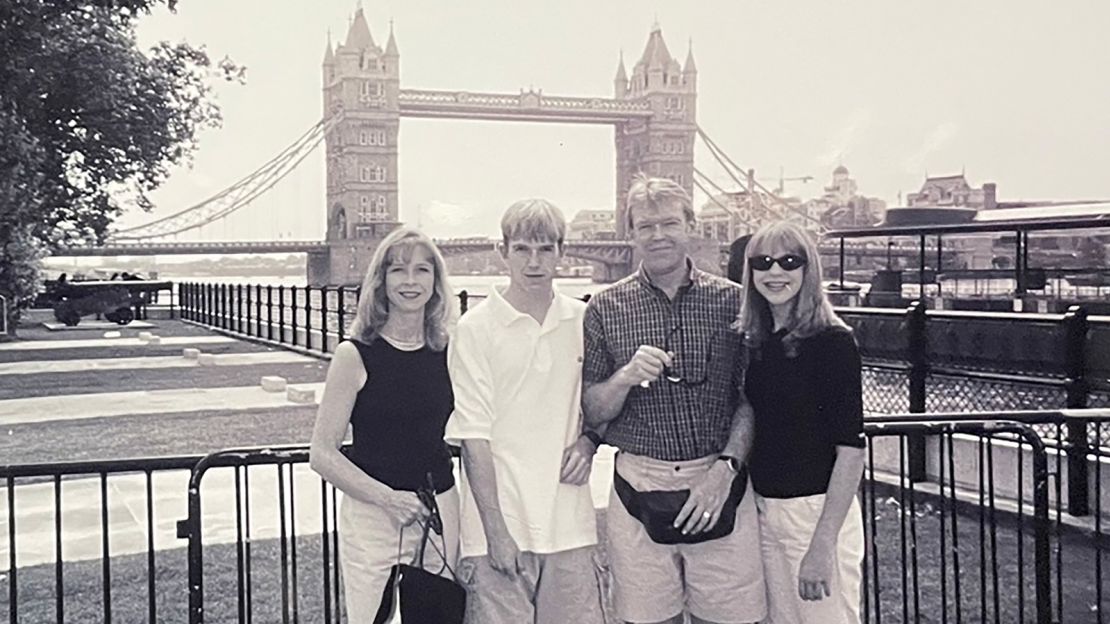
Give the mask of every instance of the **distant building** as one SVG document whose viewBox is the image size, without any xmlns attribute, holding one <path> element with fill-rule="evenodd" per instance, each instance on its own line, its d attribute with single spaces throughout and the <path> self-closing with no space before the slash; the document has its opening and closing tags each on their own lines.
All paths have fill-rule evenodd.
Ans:
<svg viewBox="0 0 1110 624">
<path fill-rule="evenodd" d="M 887 207 L 886 202 L 878 198 L 864 196 L 859 193 L 857 184 L 851 177 L 848 169 L 843 164 L 834 168 L 832 184 L 824 188 L 824 193 L 822 197 L 809 200 L 802 205 L 807 213 L 818 218 L 824 227 L 830 229 L 848 228 L 874 225 L 882 221 Z"/>
<path fill-rule="evenodd" d="M 922 186 L 920 192 L 908 194 L 906 204 L 910 207 L 966 207 L 980 209 L 993 209 L 997 207 L 996 188 L 995 183 L 986 183 L 979 189 L 972 188 L 967 181 L 963 173 L 956 175 L 933 177 L 927 177 Z"/>
<path fill-rule="evenodd" d="M 784 198 L 780 202 L 758 192 L 751 196 L 747 191 L 717 194 L 703 205 L 697 215 L 697 233 L 703 237 L 725 242 L 730 242 L 743 235 L 750 234 L 766 223 L 786 218 L 810 229 L 815 229 L 815 222 L 803 217 L 798 213 L 807 211 L 800 199 L 794 197 Z"/>
<path fill-rule="evenodd" d="M 567 226 L 567 240 L 591 240 L 609 238 L 614 238 L 616 234 L 615 211 L 606 209 L 585 209 L 577 212 Z"/>
</svg>

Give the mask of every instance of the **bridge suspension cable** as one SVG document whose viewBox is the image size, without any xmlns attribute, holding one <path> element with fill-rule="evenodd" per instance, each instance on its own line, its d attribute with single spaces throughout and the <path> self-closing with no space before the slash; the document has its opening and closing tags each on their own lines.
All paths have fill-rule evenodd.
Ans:
<svg viewBox="0 0 1110 624">
<path fill-rule="evenodd" d="M 694 172 L 695 176 L 693 182 L 696 187 L 708 196 L 711 201 L 727 213 L 740 221 L 745 225 L 754 229 L 754 225 L 742 216 L 740 212 L 717 199 L 715 195 L 707 190 L 699 180 L 699 177 L 717 190 L 718 194 L 726 194 L 723 190 L 708 177 L 698 169 L 694 168 Z"/>
<path fill-rule="evenodd" d="M 195 229 L 226 217 L 247 205 L 266 192 L 295 169 L 324 139 L 326 135 L 338 121 L 338 117 L 334 116 L 319 121 L 274 157 L 240 180 L 212 196 L 194 205 L 168 216 L 140 225 L 115 231 L 109 236 L 109 243 L 135 242 L 168 236 Z"/>
<path fill-rule="evenodd" d="M 788 203 L 757 180 L 752 179 L 750 186 L 744 183 L 737 174 L 738 172 L 742 175 L 744 170 L 735 163 L 708 135 L 699 125 L 696 132 L 712 155 L 736 184 L 753 196 L 756 190 L 760 191 L 772 201 L 788 211 L 798 215 L 805 219 L 818 225 L 820 231 L 827 229 L 821 221 L 802 210 Z M 764 206 L 770 212 L 770 205 Z M 774 215 L 781 218 L 785 215 Z"/>
</svg>

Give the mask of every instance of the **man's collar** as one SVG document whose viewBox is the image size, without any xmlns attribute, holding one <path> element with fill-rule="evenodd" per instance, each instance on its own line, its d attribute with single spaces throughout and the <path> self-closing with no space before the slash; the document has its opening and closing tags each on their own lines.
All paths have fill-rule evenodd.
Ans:
<svg viewBox="0 0 1110 624">
<path fill-rule="evenodd" d="M 505 299 L 498 286 L 493 286 L 490 290 L 488 304 L 492 306 L 490 311 L 498 322 L 504 326 L 508 326 L 522 318 L 532 318 L 527 314 L 520 311 Z M 545 318 L 544 326 L 552 319 L 561 321 L 575 318 L 575 310 L 568 298 L 562 295 L 557 288 L 553 286 L 553 297 L 551 305 Z"/>
<path fill-rule="evenodd" d="M 685 259 L 688 271 L 686 282 L 679 287 L 681 289 L 698 283 L 704 272 L 697 268 L 695 264 L 688 255 Z M 655 289 L 662 290 L 653 283 L 642 261 L 636 273 L 636 278 L 643 286 Z"/>
</svg>

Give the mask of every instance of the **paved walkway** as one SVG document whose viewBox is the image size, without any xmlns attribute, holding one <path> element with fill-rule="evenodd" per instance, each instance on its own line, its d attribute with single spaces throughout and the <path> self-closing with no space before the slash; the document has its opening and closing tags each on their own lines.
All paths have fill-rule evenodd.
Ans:
<svg viewBox="0 0 1110 624">
<path fill-rule="evenodd" d="M 285 392 L 266 392 L 259 386 L 248 387 L 190 388 L 35 397 L 0 400 L 0 426 L 22 423 L 36 423 L 132 415 L 176 413 L 221 410 L 274 408 L 292 405 Z M 323 390 L 324 383 L 296 384 L 296 387 L 315 391 L 317 401 Z"/>
<path fill-rule="evenodd" d="M 0 352 L 7 351 L 33 351 L 51 349 L 66 350 L 92 348 L 147 346 L 146 342 L 135 337 L 82 339 L 74 340 L 28 341 L 5 343 L 0 343 Z M 189 346 L 234 343 L 235 339 L 223 336 L 171 336 L 161 338 L 161 346 Z"/>
<path fill-rule="evenodd" d="M 194 368 L 201 365 L 194 359 L 189 359 L 179 356 L 159 356 L 49 360 L 0 363 L 0 375 L 13 375 L 110 370 L 122 370 L 180 368 Z M 290 351 L 273 351 L 275 352 L 213 354 L 214 361 L 213 366 L 225 366 L 271 364 L 279 364 L 316 361 L 313 358 Z"/>
</svg>

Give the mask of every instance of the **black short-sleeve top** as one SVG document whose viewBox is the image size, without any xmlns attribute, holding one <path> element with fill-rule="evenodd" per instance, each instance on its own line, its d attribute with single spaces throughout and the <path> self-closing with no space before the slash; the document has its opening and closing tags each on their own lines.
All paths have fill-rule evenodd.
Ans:
<svg viewBox="0 0 1110 624">
<path fill-rule="evenodd" d="M 414 351 L 400 350 L 380 337 L 369 344 L 351 340 L 358 350 L 367 374 L 366 382 L 357 395 L 350 419 L 353 431 L 353 442 L 347 457 L 370 476 L 397 490 L 415 491 L 426 486 L 429 473 L 437 493 L 449 490 L 454 484 L 450 452 L 444 440 L 444 428 L 453 408 L 453 394 L 446 362 L 446 350 L 436 351 L 426 346 Z"/>
<path fill-rule="evenodd" d="M 773 334 L 750 356 L 745 377 L 745 393 L 754 411 L 755 435 L 750 461 L 750 473 L 755 491 L 766 498 L 789 498 L 826 493 L 838 446 L 864 447 L 861 377 L 861 361 L 855 341 L 849 329 L 834 327 L 798 342 L 795 357 L 787 357 L 783 343 L 784 332 Z"/>
</svg>

